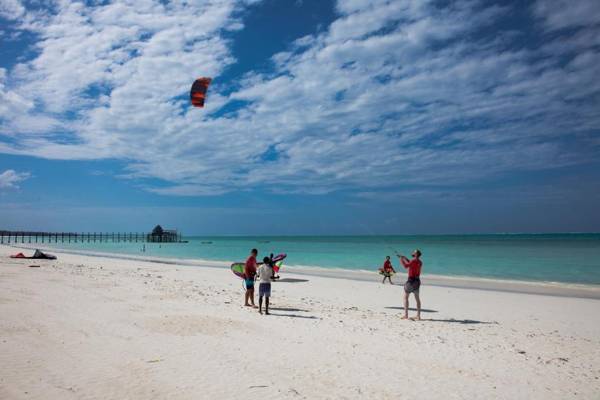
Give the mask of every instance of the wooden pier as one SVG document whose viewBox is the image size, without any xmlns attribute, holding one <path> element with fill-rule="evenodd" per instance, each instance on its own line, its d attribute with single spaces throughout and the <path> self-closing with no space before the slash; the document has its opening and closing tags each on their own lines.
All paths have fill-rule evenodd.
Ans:
<svg viewBox="0 0 600 400">
<path fill-rule="evenodd" d="M 108 242 L 112 243 L 125 242 L 141 242 L 176 243 L 183 242 L 181 234 L 174 230 L 166 230 L 159 233 L 153 231 L 152 233 L 129 232 L 125 233 L 117 232 L 106 233 L 96 232 L 79 233 L 69 232 L 38 232 L 16 231 L 0 231 L 0 244 L 23 243 L 103 243 Z"/>
</svg>

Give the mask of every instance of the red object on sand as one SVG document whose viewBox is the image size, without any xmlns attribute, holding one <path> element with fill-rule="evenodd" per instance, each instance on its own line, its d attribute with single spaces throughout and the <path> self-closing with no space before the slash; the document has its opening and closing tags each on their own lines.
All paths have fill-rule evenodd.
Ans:
<svg viewBox="0 0 600 400">
<path fill-rule="evenodd" d="M 36 249 L 35 253 L 30 257 L 25 256 L 23 253 L 19 253 L 15 255 L 11 255 L 10 257 L 12 258 L 27 259 L 40 259 L 55 260 L 57 256 L 51 255 L 53 254 L 44 253 L 38 249 Z"/>
</svg>

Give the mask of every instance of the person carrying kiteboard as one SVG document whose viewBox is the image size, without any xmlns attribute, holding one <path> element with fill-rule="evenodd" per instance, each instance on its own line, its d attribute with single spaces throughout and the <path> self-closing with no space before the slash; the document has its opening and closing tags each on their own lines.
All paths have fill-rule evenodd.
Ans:
<svg viewBox="0 0 600 400">
<path fill-rule="evenodd" d="M 273 253 L 270 253 L 270 256 L 263 259 L 263 262 L 267 263 L 271 269 L 272 274 L 271 279 L 274 280 L 278 279 L 279 278 L 275 273 L 275 262 L 273 261 L 274 255 Z M 260 305 L 260 300 L 259 302 L 259 307 Z"/>
<path fill-rule="evenodd" d="M 273 271 L 273 275 L 272 279 L 275 280 L 279 279 L 280 277 L 278 273 L 281 268 L 283 261 L 287 256 L 285 253 L 281 253 L 275 256 L 274 257 L 272 252 L 269 258 L 269 263 Z"/>
<path fill-rule="evenodd" d="M 393 286 L 393 282 L 391 280 L 391 276 L 396 273 L 390 260 L 390 256 L 386 256 L 386 259 L 383 265 L 379 270 L 381 275 L 383 275 L 383 279 L 382 284 L 384 284 L 386 279 L 386 277 Z"/>
<path fill-rule="evenodd" d="M 245 295 L 245 306 L 250 306 L 256 308 L 254 300 L 254 283 L 257 270 L 257 265 L 256 258 L 258 253 L 258 249 L 252 249 L 250 254 L 245 263 L 244 270 L 244 281 L 246 290 Z"/>
<path fill-rule="evenodd" d="M 402 255 L 398 254 L 397 255 L 401 263 L 408 272 L 408 278 L 404 286 L 404 315 L 401 319 L 408 319 L 409 301 L 409 297 L 410 293 L 413 293 L 415 297 L 417 306 L 417 313 L 416 320 L 420 320 L 421 304 L 419 293 L 420 283 L 421 285 L 420 276 L 422 267 L 422 263 L 420 259 L 421 253 L 417 248 L 412 255 L 413 258 L 409 260 L 408 258 Z"/>
</svg>

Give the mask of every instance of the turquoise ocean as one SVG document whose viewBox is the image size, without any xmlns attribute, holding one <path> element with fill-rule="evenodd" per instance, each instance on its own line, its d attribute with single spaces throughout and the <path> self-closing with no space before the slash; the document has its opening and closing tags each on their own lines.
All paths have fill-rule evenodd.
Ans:
<svg viewBox="0 0 600 400">
<path fill-rule="evenodd" d="M 218 236 L 184 237 L 189 243 L 161 244 L 145 243 L 146 252 L 141 252 L 143 243 L 87 243 L 53 243 L 49 246 L 66 249 L 116 253 L 156 257 L 213 260 L 232 262 L 243 261 L 252 248 L 258 248 L 260 258 L 271 253 L 288 253 L 284 269 L 302 266 L 376 271 L 382 264 L 386 255 L 391 255 L 395 268 L 400 266 L 394 254 L 395 250 L 408 256 L 417 247 L 423 252 L 424 274 L 543 282 L 558 282 L 600 285 L 600 234 L 491 234 L 486 235 L 425 235 L 369 236 L 273 236 L 250 237 Z"/>
</svg>

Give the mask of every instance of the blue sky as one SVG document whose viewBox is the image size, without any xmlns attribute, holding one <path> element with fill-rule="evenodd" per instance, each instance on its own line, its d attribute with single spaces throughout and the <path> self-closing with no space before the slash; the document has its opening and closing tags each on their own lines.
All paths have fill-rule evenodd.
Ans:
<svg viewBox="0 0 600 400">
<path fill-rule="evenodd" d="M 157 223 L 191 234 L 355 234 L 600 231 L 600 78 L 600 2 L 589 0 L 549 0 L 532 2 L 337 0 L 86 1 L 34 1 L 0 0 L 0 229 L 91 230 L 147 230 Z M 200 75 L 214 78 L 204 110 L 189 107 L 189 85 Z"/>
</svg>

